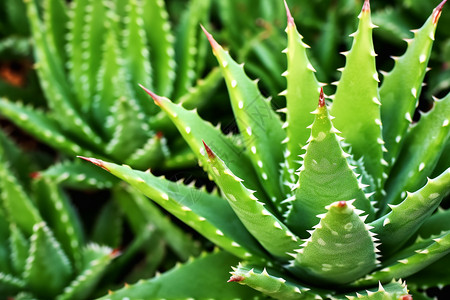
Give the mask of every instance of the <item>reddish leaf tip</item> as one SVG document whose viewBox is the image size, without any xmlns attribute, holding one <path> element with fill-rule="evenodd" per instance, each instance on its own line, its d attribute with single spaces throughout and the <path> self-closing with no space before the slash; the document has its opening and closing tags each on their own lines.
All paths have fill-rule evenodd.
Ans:
<svg viewBox="0 0 450 300">
<path fill-rule="evenodd" d="M 29 175 L 30 178 L 35 179 L 39 178 L 41 175 L 41 173 L 39 172 L 31 172 Z"/>
<path fill-rule="evenodd" d="M 363 5 L 362 12 L 370 12 L 370 2 L 369 0 L 365 0 L 364 4 Z"/>
<path fill-rule="evenodd" d="M 156 138 L 159 139 L 163 138 L 164 135 L 162 131 L 158 131 L 156 134 Z"/>
<path fill-rule="evenodd" d="M 113 250 L 109 255 L 112 259 L 113 259 L 121 255 L 122 253 L 120 249 L 118 248 L 114 249 Z"/>
<path fill-rule="evenodd" d="M 324 107 L 325 105 L 325 99 L 323 89 L 321 86 L 320 90 L 319 101 L 319 107 Z"/>
<path fill-rule="evenodd" d="M 210 159 L 214 159 L 216 157 L 215 155 L 209 147 L 210 146 L 207 146 L 205 142 L 202 140 L 204 147 L 208 155 L 208 156 Z"/>
<path fill-rule="evenodd" d="M 243 276 L 239 275 L 232 275 L 228 281 L 226 282 L 239 282 L 245 279 Z"/>
<path fill-rule="evenodd" d="M 288 26 L 295 26 L 295 23 L 288 6 L 286 0 L 284 0 L 285 10 L 286 8 L 287 20 Z"/>
<path fill-rule="evenodd" d="M 209 33 L 201 23 L 200 25 L 203 31 L 207 37 L 209 42 L 210 42 L 211 46 L 213 49 L 213 50 L 221 46 L 215 41 L 215 40 L 212 35 L 212 34 Z"/>
<path fill-rule="evenodd" d="M 100 167 L 109 172 L 110 172 L 109 169 L 107 169 L 103 161 L 98 159 L 85 157 L 81 156 L 77 156 L 77 157 L 92 163 Z"/>
<path fill-rule="evenodd" d="M 139 85 L 147 94 L 151 96 L 155 103 L 155 104 L 159 106 L 161 103 L 161 97 L 157 95 L 153 92 L 143 86 L 144 85 L 139 84 Z"/>
<path fill-rule="evenodd" d="M 433 24 L 437 24 L 438 21 L 440 17 L 443 7 L 445 4 L 447 0 L 443 0 L 433 11 L 432 18 L 433 16 L 432 22 L 433 20 Z"/>
<path fill-rule="evenodd" d="M 413 297 L 412 296 L 408 294 L 409 295 L 405 295 L 400 298 L 400 300 L 413 300 Z"/>
<path fill-rule="evenodd" d="M 340 201 L 337 203 L 337 207 L 341 208 L 345 208 L 347 205 L 346 201 Z"/>
</svg>

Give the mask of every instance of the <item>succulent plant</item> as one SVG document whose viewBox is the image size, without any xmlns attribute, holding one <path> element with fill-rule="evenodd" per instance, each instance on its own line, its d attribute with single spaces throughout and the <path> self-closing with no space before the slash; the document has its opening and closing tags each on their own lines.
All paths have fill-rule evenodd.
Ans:
<svg viewBox="0 0 450 300">
<path fill-rule="evenodd" d="M 418 123 L 412 120 L 425 75 L 436 28 L 445 0 L 435 8 L 423 26 L 415 32 L 404 55 L 396 59 L 394 68 L 384 75 L 380 86 L 373 44 L 369 1 L 365 0 L 351 48 L 345 55 L 346 63 L 331 103 L 327 104 L 321 85 L 315 78 L 314 69 L 307 56 L 307 46 L 298 32 L 286 4 L 288 45 L 286 51 L 288 68 L 284 75 L 287 81 L 286 98 L 287 106 L 274 113 L 270 101 L 261 95 L 257 82 L 247 77 L 243 68 L 205 31 L 226 81 L 239 133 L 226 136 L 219 128 L 201 119 L 195 110 L 190 111 L 146 89 L 157 105 L 169 115 L 220 192 L 212 192 L 178 184 L 152 174 L 94 158 L 84 158 L 126 181 L 221 248 L 218 252 L 201 257 L 158 277 L 130 285 L 101 299 L 159 299 L 202 298 L 223 299 L 234 298 L 249 299 L 250 295 L 261 298 L 294 299 L 411 299 L 411 294 L 428 299 L 419 292 L 426 287 L 450 284 L 450 272 L 441 270 L 450 258 L 449 209 L 438 208 L 450 189 L 450 171 L 447 153 L 443 153 L 450 136 L 450 93 L 441 100 L 435 99 L 433 110 L 422 114 Z M 222 280 L 230 261 L 225 251 L 241 262 L 232 269 L 229 287 L 225 288 Z M 236 283 L 255 289 L 254 294 L 241 286 Z"/>
<path fill-rule="evenodd" d="M 103 1 L 81 0 L 74 1 L 52 0 L 41 1 L 31 0 L 26 2 L 27 14 L 31 27 L 35 50 L 37 72 L 48 103 L 48 110 L 42 110 L 1 99 L 0 108 L 3 115 L 40 140 L 69 155 L 79 154 L 94 155 L 129 164 L 137 168 L 145 169 L 149 167 L 156 168 L 164 163 L 170 165 L 165 159 L 170 155 L 172 162 L 180 165 L 184 163 L 192 164 L 193 157 L 174 128 L 139 88 L 137 82 L 150 86 L 160 93 L 184 102 L 183 96 L 189 93 L 198 78 L 203 75 L 204 70 L 202 53 L 197 53 L 195 45 L 207 42 L 197 24 L 207 17 L 209 1 L 190 0 L 188 9 L 177 30 L 176 36 L 171 30 L 172 26 L 163 0 Z M 184 105 L 200 105 L 195 99 L 203 99 L 219 82 L 220 74 L 217 69 L 204 79 L 195 92 L 200 93 L 202 97 L 189 98 L 192 102 Z"/>
<path fill-rule="evenodd" d="M 44 177 L 32 179 L 26 178 L 24 173 L 32 163 L 27 165 L 29 158 L 12 143 L 4 134 L 0 132 L 0 288 L 1 300 L 17 295 L 17 299 L 84 299 L 92 293 L 112 259 L 119 253 L 108 247 L 86 242 L 79 219 L 66 194 L 52 181 Z"/>
<path fill-rule="evenodd" d="M 99 180 L 108 181 L 109 176 L 100 178 L 98 173 L 86 172 L 85 168 L 77 168 L 78 176 L 72 176 L 69 168 L 63 178 L 51 176 L 55 169 L 64 168 L 64 164 L 55 166 L 44 171 L 36 172 L 40 167 L 36 163 L 37 154 L 22 151 L 0 130 L 0 299 L 63 299 L 91 299 L 114 287 L 117 280 L 125 280 L 132 282 L 139 278 L 152 277 L 157 270 L 166 269 L 199 253 L 200 244 L 176 226 L 152 203 L 147 200 L 144 195 L 120 184 L 110 190 L 108 201 L 85 195 L 75 199 L 73 191 L 69 194 L 63 187 L 83 187 L 93 193 L 93 187 L 98 185 L 89 182 Z M 77 213 L 81 201 L 90 201 L 89 209 Z M 97 213 L 92 201 L 105 203 Z M 129 227 L 134 239 L 124 234 L 124 229 Z M 135 261 L 139 262 L 139 268 L 134 265 Z M 73 207 L 76 200 L 78 207 Z"/>
</svg>

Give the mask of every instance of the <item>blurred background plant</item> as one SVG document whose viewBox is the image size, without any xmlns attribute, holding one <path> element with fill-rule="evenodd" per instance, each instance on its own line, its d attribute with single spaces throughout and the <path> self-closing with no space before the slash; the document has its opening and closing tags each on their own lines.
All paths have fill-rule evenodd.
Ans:
<svg viewBox="0 0 450 300">
<path fill-rule="evenodd" d="M 200 245 L 173 223 L 154 205 L 143 196 L 120 184 L 111 189 L 102 201 L 92 202 L 92 195 L 87 191 L 66 190 L 82 177 L 89 181 L 101 180 L 107 186 L 112 186 L 111 176 L 97 173 L 87 174 L 80 171 L 75 178 L 69 175 L 58 184 L 44 173 L 36 172 L 39 168 L 39 160 L 33 153 L 29 154 L 22 151 L 0 130 L 0 299 L 11 297 L 15 299 L 89 299 L 104 294 L 124 281 L 132 283 L 140 279 L 154 276 L 156 272 L 172 268 L 177 262 L 187 261 L 189 257 L 200 254 Z"/>
<path fill-rule="evenodd" d="M 32 49 L 29 26 L 26 16 L 25 4 L 21 1 L 9 0 L 5 0 L 0 2 L 0 96 L 7 95 L 9 99 L 15 100 L 19 100 L 36 105 L 45 105 L 45 100 L 41 92 L 36 74 L 32 68 L 33 61 L 32 58 Z"/>
</svg>

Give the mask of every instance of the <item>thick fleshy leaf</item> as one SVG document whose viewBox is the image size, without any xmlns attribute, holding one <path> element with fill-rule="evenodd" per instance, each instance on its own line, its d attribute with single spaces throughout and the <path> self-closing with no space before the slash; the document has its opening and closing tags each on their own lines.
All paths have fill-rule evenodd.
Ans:
<svg viewBox="0 0 450 300">
<path fill-rule="evenodd" d="M 74 161 L 70 161 L 66 160 L 59 163 L 54 164 L 45 170 L 38 173 L 32 174 L 35 176 L 41 176 L 49 178 L 55 182 L 65 187 L 80 189 L 90 189 L 95 188 L 97 189 L 110 188 L 117 182 L 117 178 L 105 172 L 103 172 L 96 167 L 88 164 L 82 163 L 78 160 Z"/>
<path fill-rule="evenodd" d="M 30 246 L 28 241 L 20 230 L 13 223 L 10 227 L 10 232 L 11 230 L 9 244 L 11 251 L 11 257 L 10 257 L 12 265 L 14 269 L 14 274 L 22 274 L 25 268 L 26 262 L 29 252 L 29 246 Z"/>
<path fill-rule="evenodd" d="M 250 189 L 258 190 L 262 189 L 257 179 L 251 163 L 246 154 L 244 148 L 239 145 L 231 139 L 224 135 L 219 128 L 215 128 L 209 122 L 203 121 L 195 110 L 191 111 L 186 110 L 180 105 L 175 104 L 166 98 L 158 96 L 147 89 L 143 88 L 167 114 L 172 121 L 177 127 L 180 133 L 188 144 L 198 159 L 203 168 L 210 174 L 212 174 L 212 170 L 207 162 L 207 158 L 203 155 L 204 149 L 202 142 L 211 143 L 210 148 L 227 161 L 232 172 L 237 172 L 234 174 L 247 180 L 243 183 Z"/>
<path fill-rule="evenodd" d="M 410 287 L 414 287 L 420 289 L 427 289 L 428 287 L 441 286 L 446 286 L 450 285 L 450 275 L 447 268 L 450 264 L 450 253 L 441 258 L 427 267 L 418 272 L 411 276 L 407 277 L 407 282 Z"/>
<path fill-rule="evenodd" d="M 51 298 L 59 294 L 69 281 L 73 271 L 72 267 L 69 260 L 62 250 L 61 246 L 55 238 L 53 234 L 44 222 L 34 224 L 33 228 L 34 232 L 31 238 L 30 250 L 23 276 L 27 283 L 28 288 L 32 290 L 35 295 L 44 298 Z"/>
<path fill-rule="evenodd" d="M 206 153 L 205 153 L 213 171 L 211 175 L 221 190 L 224 196 L 248 231 L 255 237 L 268 252 L 277 257 L 287 259 L 294 249 L 298 248 L 299 244 L 296 236 L 287 228 L 285 224 L 266 208 L 264 203 L 261 202 L 255 197 L 254 192 L 246 188 L 241 182 L 242 180 L 232 173 L 223 161 L 213 153 L 211 149 L 205 144 Z"/>
<path fill-rule="evenodd" d="M 400 248 L 412 235 L 416 233 L 419 228 L 430 216 L 436 209 L 446 195 L 450 193 L 448 188 L 450 185 L 450 168 L 448 170 L 435 179 L 429 180 L 427 184 L 419 190 L 413 193 L 407 193 L 406 198 L 398 205 L 389 207 L 393 210 L 370 224 L 374 227 L 373 232 L 377 233 L 377 236 L 381 242 L 380 250 L 382 250 L 383 255 L 388 255 L 393 253 Z"/>
<path fill-rule="evenodd" d="M 144 0 L 143 3 L 144 21 L 143 25 L 150 47 L 151 51 L 150 55 L 152 66 L 154 86 L 156 92 L 165 96 L 170 96 L 173 88 L 173 82 L 176 76 L 175 69 L 176 64 L 175 62 L 174 37 L 170 31 L 171 27 L 165 6 L 165 2 L 162 0 Z"/>
<path fill-rule="evenodd" d="M 398 204 L 404 197 L 405 192 L 411 192 L 423 186 L 428 178 L 432 173 L 447 142 L 450 138 L 450 92 L 446 97 L 441 100 L 435 100 L 433 109 L 427 113 L 422 115 L 418 123 L 411 127 L 403 141 L 403 146 L 399 157 L 396 162 L 386 183 L 386 196 L 381 204 L 381 208 L 385 209 L 387 204 Z"/>
<path fill-rule="evenodd" d="M 197 64 L 199 44 L 200 44 L 199 33 L 200 29 L 198 25 L 207 21 L 205 17 L 211 5 L 211 0 L 194 0 L 187 3 L 188 6 L 181 18 L 176 38 L 176 47 L 175 56 L 177 64 L 177 74 L 175 84 L 174 98 L 176 99 L 188 92 L 189 88 L 193 85 L 196 74 L 195 68 Z"/>
<path fill-rule="evenodd" d="M 145 94 L 141 93 L 136 83 L 140 83 L 146 86 L 153 86 L 152 81 L 153 77 L 151 75 L 152 73 L 150 61 L 150 54 L 145 30 L 142 28 L 144 23 L 144 18 L 148 18 L 140 1 L 133 0 L 131 1 L 127 1 L 125 8 L 126 17 L 124 19 L 125 27 L 123 31 L 122 31 L 124 39 L 122 45 L 124 49 L 123 53 L 124 57 L 124 64 L 127 74 L 129 74 L 128 79 L 130 86 L 134 87 L 134 95 L 142 108 L 143 111 L 150 115 L 154 113 L 158 109 L 151 103 L 149 103 Z"/>
<path fill-rule="evenodd" d="M 232 275 L 228 282 L 236 282 L 242 285 L 246 285 L 267 295 L 274 299 L 287 300 L 304 300 L 321 299 L 319 295 L 323 293 L 316 290 L 312 291 L 309 287 L 299 285 L 292 280 L 286 280 L 286 276 L 277 274 L 278 273 L 270 269 L 269 271 L 265 268 L 261 269 L 260 267 L 249 264 L 239 264 L 237 268 L 233 268 Z"/>
<path fill-rule="evenodd" d="M 356 293 L 340 297 L 336 297 L 336 299 L 343 300 L 404 300 L 411 300 L 407 285 L 400 280 L 398 282 L 394 281 L 390 283 L 382 285 L 383 284 L 379 283 L 379 287 L 375 289 L 370 289 L 359 291 Z"/>
<path fill-rule="evenodd" d="M 443 6 L 446 1 L 444 0 L 434 11 L 422 27 L 418 30 L 414 31 L 414 40 L 407 40 L 408 47 L 404 55 L 395 59 L 395 64 L 393 70 L 384 76 L 383 82 L 379 91 L 381 102 L 381 119 L 383 126 L 383 138 L 386 143 L 387 152 L 386 159 L 391 165 L 398 157 L 405 134 L 411 122 L 414 111 L 417 105 L 431 52 L 436 28 Z"/>
<path fill-rule="evenodd" d="M 153 227 L 163 238 L 165 243 L 183 260 L 187 260 L 191 256 L 199 255 L 200 249 L 200 245 L 197 243 L 180 228 L 173 223 L 152 201 L 140 193 L 130 188 L 126 189 L 116 189 L 114 195 L 114 200 L 120 207 L 121 211 L 123 211 L 135 234 L 139 236 L 141 232 L 148 230 L 149 227 Z"/>
<path fill-rule="evenodd" d="M 353 171 L 346 158 L 349 155 L 343 151 L 340 145 L 340 137 L 336 135 L 338 131 L 334 128 L 327 111 L 322 92 L 318 107 L 313 113 L 315 116 L 315 120 L 311 127 L 311 136 L 308 143 L 305 147 L 306 151 L 303 161 L 303 165 L 300 169 L 299 180 L 293 191 L 292 206 L 288 214 L 286 221 L 288 225 L 298 235 L 302 237 L 308 236 L 306 230 L 310 229 L 320 221 L 317 215 L 327 212 L 326 206 L 337 201 L 346 201 L 356 199 L 354 205 L 372 217 L 374 212 L 372 207 L 363 190 L 363 185 L 358 181 L 357 176 Z"/>
<path fill-rule="evenodd" d="M 84 154 L 91 155 L 92 152 L 88 150 L 88 147 L 82 147 L 62 130 L 55 120 L 45 115 L 41 110 L 35 109 L 29 106 L 25 106 L 18 102 L 13 102 L 9 101 L 4 98 L 0 98 L 0 107 L 2 114 L 10 119 L 21 128 L 22 128 L 38 139 L 47 143 L 50 145 L 59 149 L 70 155 Z"/>
<path fill-rule="evenodd" d="M 0 198 L 2 201 L 2 205 L 6 212 L 11 223 L 14 223 L 28 236 L 32 234 L 34 225 L 43 220 L 32 201 L 26 193 L 24 189 L 17 179 L 12 173 L 7 163 L 0 160 L 0 192 L 1 190 Z"/>
<path fill-rule="evenodd" d="M 252 256 L 252 253 L 261 254 L 260 247 L 244 227 L 228 204 L 225 199 L 195 188 L 172 182 L 163 178 L 155 176 L 148 172 L 135 171 L 126 166 L 120 166 L 95 159 L 84 158 L 87 160 L 107 170 L 116 176 L 127 182 L 175 216 L 221 247 L 241 258 Z"/>
<path fill-rule="evenodd" d="M 63 289 L 65 290 L 54 299 L 58 300 L 86 299 L 94 289 L 112 260 L 118 255 L 118 252 L 114 251 L 107 247 L 102 247 L 94 244 L 90 244 L 81 251 L 83 258 L 83 267 L 80 273 L 68 286 Z"/>
<path fill-rule="evenodd" d="M 115 291 L 99 299 L 121 300 L 125 297 L 132 299 L 204 299 L 252 299 L 257 293 L 253 290 L 247 287 L 239 286 L 231 288 L 227 282 L 230 266 L 237 263 L 237 259 L 233 256 L 225 252 L 216 252 L 211 254 L 205 254 L 197 258 L 190 261 L 184 265 L 179 265 L 173 269 L 157 277 L 147 280 L 142 280 L 135 284 L 126 286 L 120 290 Z M 217 294 L 220 290 L 220 296 Z"/>
<path fill-rule="evenodd" d="M 9 274 L 7 274 L 0 272 L 0 293 L 2 293 L 2 295 L 14 294 L 22 290 L 23 290 L 26 285 L 26 284 L 22 279 L 14 277 Z"/>
<path fill-rule="evenodd" d="M 305 153 L 302 149 L 307 143 L 310 133 L 308 126 L 312 124 L 315 116 L 309 113 L 316 109 L 319 96 L 319 84 L 314 74 L 315 70 L 311 64 L 307 56 L 306 49 L 310 47 L 303 42 L 303 38 L 298 32 L 291 14 L 286 6 L 288 22 L 286 30 L 288 38 L 288 46 L 284 51 L 287 56 L 288 67 L 286 73 L 282 74 L 286 77 L 287 83 L 287 88 L 285 92 L 287 108 L 286 113 L 287 123 L 286 132 L 288 140 L 287 145 L 288 154 L 286 158 L 287 170 L 297 170 L 301 165 L 297 162 L 302 159 L 298 156 Z M 292 173 L 293 178 L 287 178 L 290 182 L 294 183 L 299 179 Z"/>
<path fill-rule="evenodd" d="M 41 177 L 34 182 L 33 190 L 35 203 L 39 210 L 41 215 L 48 225 L 52 229 L 53 233 L 64 251 L 77 268 L 79 267 L 81 262 L 81 255 L 79 250 L 84 241 L 82 226 L 76 213 L 66 194 L 53 182 L 47 178 Z"/>
<path fill-rule="evenodd" d="M 356 159 L 362 158 L 366 170 L 375 180 L 376 186 L 376 190 L 380 192 L 384 180 L 382 176 L 384 167 L 383 164 L 387 164 L 383 159 L 382 144 L 383 146 L 380 112 L 380 102 L 378 92 L 378 75 L 375 64 L 375 55 L 372 39 L 372 30 L 375 26 L 371 23 L 370 14 L 370 5 L 368 0 L 366 0 L 359 16 L 360 21 L 357 31 L 353 34 L 354 40 L 351 50 L 345 54 L 347 59 L 341 78 L 338 84 L 336 93 L 331 110 L 331 113 L 336 119 L 332 122 L 341 133 L 347 143 L 351 144 L 352 153 L 354 154 Z"/>
<path fill-rule="evenodd" d="M 435 262 L 444 257 L 450 253 L 450 232 L 448 231 L 440 235 L 424 240 L 419 240 L 409 247 L 404 249 L 387 261 L 383 263 L 386 267 L 367 276 L 355 282 L 354 285 L 358 286 L 360 285 L 375 284 L 379 281 L 386 281 L 391 280 L 394 278 L 404 278 L 412 275 L 420 271 Z"/>
<path fill-rule="evenodd" d="M 296 273 L 307 282 L 316 283 L 318 279 L 321 284 L 343 284 L 351 282 L 359 278 L 376 267 L 377 261 L 377 252 L 374 235 L 370 230 L 372 228 L 364 223 L 365 218 L 360 216 L 363 211 L 357 210 L 350 202 L 340 201 L 334 203 L 327 207 L 328 212 L 322 216 L 320 222 L 311 233 L 311 236 L 304 243 L 300 249 L 296 250 L 297 254 L 293 263 L 292 271 Z"/>
<path fill-rule="evenodd" d="M 255 170 L 257 170 L 258 178 L 271 198 L 273 203 L 280 203 L 284 198 L 279 180 L 279 166 L 283 159 L 283 152 L 280 146 L 286 135 L 282 127 L 281 121 L 272 109 L 269 102 L 263 97 L 258 88 L 257 82 L 250 80 L 245 73 L 242 65 L 238 65 L 231 57 L 213 38 L 211 34 L 204 30 L 212 46 L 213 52 L 217 59 L 220 66 L 227 85 L 234 114 L 239 130 L 244 140 L 247 152 Z"/>
</svg>

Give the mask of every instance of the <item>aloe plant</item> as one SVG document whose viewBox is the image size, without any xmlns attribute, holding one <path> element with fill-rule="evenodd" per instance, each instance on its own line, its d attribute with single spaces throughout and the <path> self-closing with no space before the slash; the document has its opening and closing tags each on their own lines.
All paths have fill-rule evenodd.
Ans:
<svg viewBox="0 0 450 300">
<path fill-rule="evenodd" d="M 450 93 L 441 100 L 435 99 L 432 111 L 423 114 L 417 123 L 412 120 L 425 75 L 436 28 L 445 0 L 435 8 L 423 26 L 414 32 L 415 38 L 409 41 L 405 54 L 396 60 L 394 68 L 384 76 L 381 85 L 375 65 L 376 54 L 373 48 L 370 3 L 366 0 L 362 9 L 351 49 L 344 53 L 346 60 L 332 103 L 328 103 L 307 54 L 307 46 L 298 32 L 287 7 L 287 71 L 283 74 L 287 81 L 286 98 L 287 106 L 275 114 L 269 101 L 260 94 L 257 83 L 246 76 L 243 65 L 237 64 L 209 33 L 205 30 L 226 82 L 239 133 L 229 136 L 223 135 L 220 129 L 201 119 L 195 111 L 190 111 L 149 90 L 145 89 L 159 107 L 166 112 L 196 155 L 200 164 L 219 188 L 221 193 L 202 190 L 168 181 L 149 172 L 143 172 L 95 158 L 84 158 L 127 182 L 224 250 L 200 258 L 156 278 L 130 285 L 101 299 L 147 298 L 158 299 L 202 298 L 223 299 L 233 298 L 249 299 L 250 289 L 237 290 L 243 285 L 254 289 L 254 297 L 284 299 L 410 299 L 412 294 L 428 299 L 419 293 L 422 288 L 450 284 L 450 273 L 441 269 L 448 262 L 450 250 L 448 211 L 438 207 L 450 191 L 450 172 L 447 153 L 443 153 L 450 136 Z M 221 257 L 232 253 L 240 263 L 234 266 L 226 289 L 220 281 L 230 261 Z M 441 170 L 433 179 L 429 177 Z M 435 272 L 441 275 L 428 277 Z"/>
<path fill-rule="evenodd" d="M 1 113 L 38 139 L 71 156 L 75 154 L 95 155 L 131 165 L 141 169 L 171 164 L 166 158 L 172 158 L 172 164 L 192 164 L 193 156 L 184 145 L 171 124 L 139 88 L 137 82 L 152 87 L 161 94 L 173 97 L 188 106 L 199 105 L 196 99 L 203 99 L 217 84 L 220 77 L 218 71 L 213 72 L 197 85 L 195 81 L 203 75 L 204 70 L 202 53 L 197 53 L 195 46 L 204 42 L 207 47 L 206 37 L 202 39 L 197 24 L 208 16 L 209 1 L 190 0 L 186 13 L 175 33 L 163 0 L 104 1 L 82 0 L 72 1 L 55 0 L 38 1 L 26 1 L 27 14 L 31 27 L 35 50 L 37 72 L 48 103 L 48 109 L 42 110 L 1 99 L 0 104 Z M 198 93 L 202 96 L 186 99 L 182 97 L 191 92 Z"/>
<path fill-rule="evenodd" d="M 100 185 L 93 182 L 102 180 L 106 187 L 112 186 L 111 175 L 104 176 L 80 165 L 76 168 L 77 175 L 72 174 L 71 167 L 67 168 L 63 176 L 54 177 L 66 164 L 56 165 L 44 171 L 36 172 L 41 166 L 37 164 L 39 156 L 22 151 L 0 130 L 0 300 L 11 296 L 15 299 L 91 299 L 115 287 L 116 280 L 126 280 L 131 283 L 138 279 L 154 276 L 158 270 L 170 267 L 181 261 L 187 261 L 189 257 L 200 253 L 200 244 L 176 226 L 154 205 L 141 194 L 121 184 L 114 186 L 109 192 L 110 196 L 97 214 L 92 201 L 101 202 L 100 197 L 86 194 L 82 197 L 75 197 L 73 193 L 67 193 L 65 187 L 72 187 L 88 189 L 90 194 L 95 194 L 93 189 Z M 80 207 L 74 208 L 74 202 L 78 203 L 90 201 L 89 209 L 77 212 Z M 134 239 L 124 234 L 125 227 L 129 227 Z M 137 267 L 132 262 L 140 262 Z"/>
<path fill-rule="evenodd" d="M 13 296 L 25 299 L 85 299 L 95 290 L 96 286 L 112 260 L 117 256 L 118 252 L 109 247 L 91 243 L 86 243 L 80 221 L 66 194 L 53 181 L 44 177 L 34 178 L 31 183 L 27 172 L 33 161 L 13 144 L 4 134 L 0 132 L 0 292 L 2 300 Z"/>
</svg>

